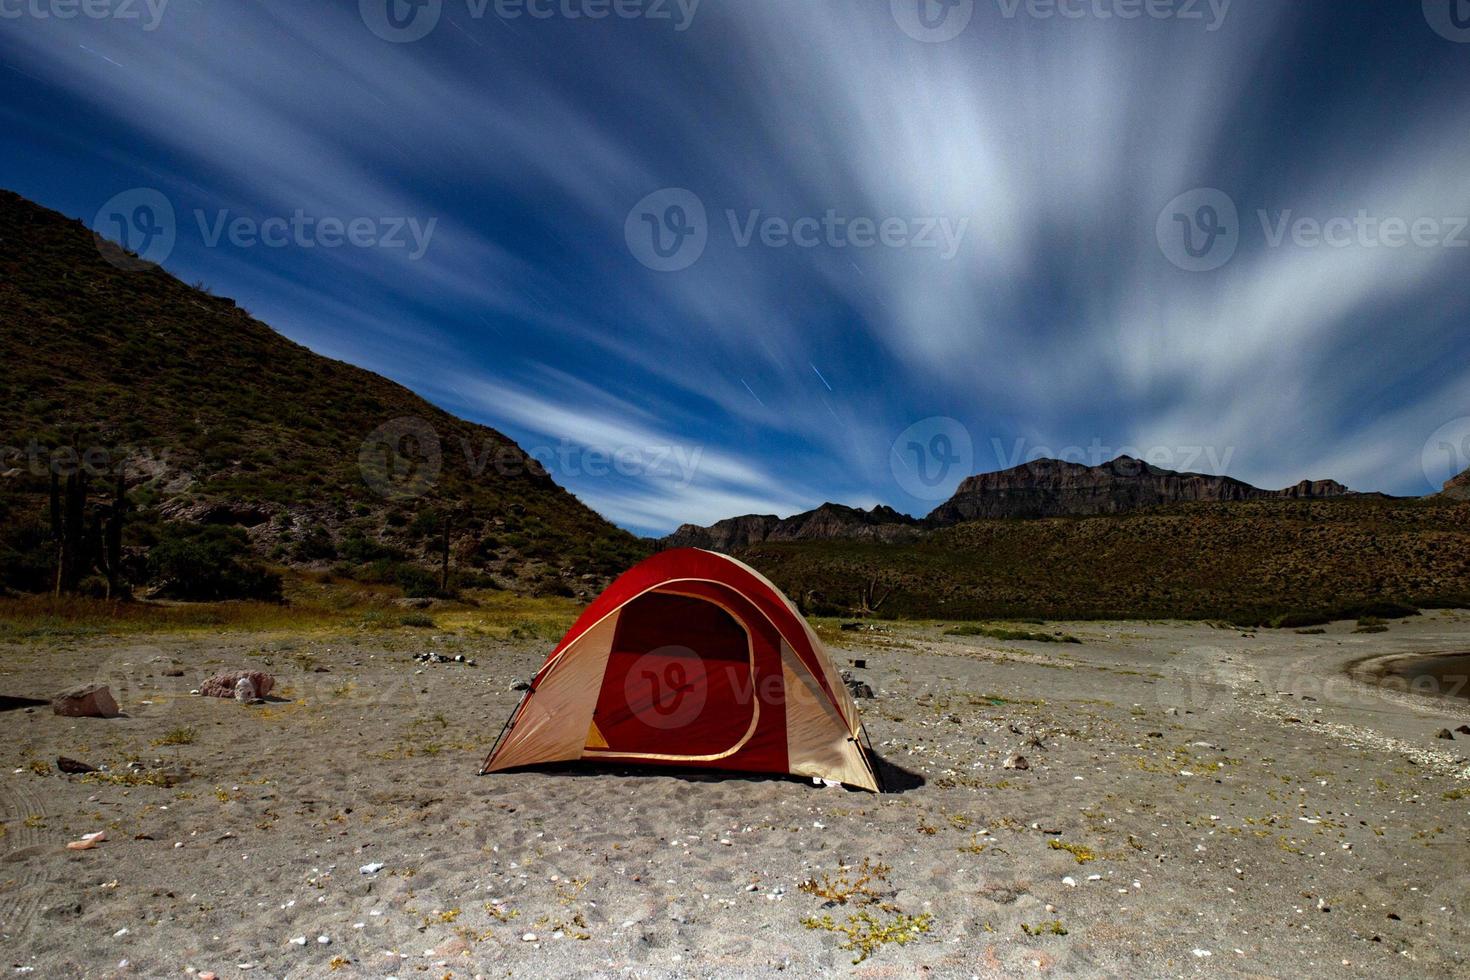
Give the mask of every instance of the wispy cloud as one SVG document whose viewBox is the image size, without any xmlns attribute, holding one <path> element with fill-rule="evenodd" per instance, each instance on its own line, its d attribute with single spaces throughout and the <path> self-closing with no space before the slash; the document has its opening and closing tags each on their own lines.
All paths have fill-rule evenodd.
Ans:
<svg viewBox="0 0 1470 980">
<path fill-rule="evenodd" d="M 1328 1 L 1233 3 L 1216 30 L 1184 20 L 1038 19 L 983 1 L 959 38 L 930 45 L 907 36 L 882 2 L 858 6 L 778 0 L 705 0 L 687 31 L 645 21 L 502 20 L 450 1 L 440 27 L 418 43 L 388 44 L 365 28 L 355 3 L 264 3 L 170 4 L 156 30 L 91 18 L 7 21 L 0 89 L 11 130 L 0 155 L 17 188 L 86 218 L 120 189 L 154 185 L 176 202 L 182 226 L 169 266 L 233 295 L 296 339 L 388 374 L 525 441 L 566 440 L 585 449 L 668 445 L 700 449 L 697 475 L 559 473 L 565 484 L 616 521 L 649 533 L 747 511 L 791 512 L 830 498 L 925 510 L 932 502 L 907 496 L 889 467 L 896 435 L 929 415 L 958 418 L 980 448 L 994 444 L 1214 447 L 1238 476 L 1269 485 L 1333 476 L 1363 489 L 1424 492 L 1420 449 L 1438 426 L 1470 412 L 1470 302 L 1461 285 L 1467 249 L 1273 244 L 1259 216 L 1449 218 L 1470 213 L 1467 50 L 1431 31 L 1415 3 L 1390 12 Z M 432 244 L 419 262 L 382 249 L 210 249 L 192 227 L 194 210 L 250 215 L 413 216 L 438 219 Z M 1189 273 L 1170 262 L 1155 234 L 1164 205 L 1193 188 L 1219 188 L 1239 208 L 1238 249 L 1221 269 Z M 639 263 L 624 237 L 631 207 L 659 188 L 688 188 L 706 209 L 708 246 L 689 268 L 659 273 Z M 812 247 L 739 237 L 743 223 L 828 219 L 964 224 L 955 252 L 822 240 Z"/>
</svg>

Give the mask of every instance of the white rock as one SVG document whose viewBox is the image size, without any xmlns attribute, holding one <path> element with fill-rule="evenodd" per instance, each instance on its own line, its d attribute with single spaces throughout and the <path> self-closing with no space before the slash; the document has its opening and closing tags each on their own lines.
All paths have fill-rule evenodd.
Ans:
<svg viewBox="0 0 1470 980">
<path fill-rule="evenodd" d="M 1064 886 L 1073 888 L 1077 887 L 1077 883 L 1075 879 L 1070 876 L 1066 876 L 1061 880 Z"/>
<path fill-rule="evenodd" d="M 524 934 L 521 938 L 523 942 L 534 942 L 538 940 L 536 934 L 529 932 Z"/>
<path fill-rule="evenodd" d="M 1213 955 L 1210 950 L 1197 948 L 1192 950 L 1192 955 L 1198 958 L 1207 958 Z"/>
<path fill-rule="evenodd" d="M 317 939 L 318 944 L 325 945 L 330 945 L 332 941 L 329 936 L 325 935 L 319 935 Z"/>
<path fill-rule="evenodd" d="M 361 874 L 366 875 L 376 874 L 385 867 L 385 863 L 381 862 L 376 862 L 362 865 L 359 870 Z"/>
<path fill-rule="evenodd" d="M 307 942 L 307 938 L 303 935 L 294 938 L 289 941 L 292 944 L 300 946 L 305 946 Z"/>
</svg>

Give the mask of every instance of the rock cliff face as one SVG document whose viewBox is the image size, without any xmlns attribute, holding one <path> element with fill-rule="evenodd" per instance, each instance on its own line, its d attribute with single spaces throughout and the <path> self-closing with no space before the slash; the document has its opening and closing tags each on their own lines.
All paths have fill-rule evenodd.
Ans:
<svg viewBox="0 0 1470 980">
<path fill-rule="evenodd" d="M 1225 502 L 1267 499 L 1318 499 L 1345 496 L 1351 492 L 1336 481 L 1306 481 L 1280 491 L 1263 490 L 1229 477 L 1169 471 L 1125 455 L 1098 467 L 1047 458 L 998 472 L 975 475 L 965 480 L 951 499 L 933 511 L 927 520 L 933 525 L 946 526 L 977 519 L 1083 516 L 1126 513 L 1157 506 L 1185 502 Z"/>
<path fill-rule="evenodd" d="M 1470 469 L 1445 482 L 1441 496 L 1457 500 L 1470 500 Z"/>
<path fill-rule="evenodd" d="M 783 519 L 773 515 L 749 515 L 727 519 L 708 527 L 686 524 L 659 543 L 664 547 L 696 547 L 725 552 L 769 541 L 829 540 L 836 539 L 875 540 L 888 542 L 911 540 L 920 534 L 921 522 L 883 505 L 867 511 L 828 502 L 814 510 Z"/>
<path fill-rule="evenodd" d="M 1351 490 L 1336 481 L 1305 481 L 1283 490 L 1264 490 L 1229 477 L 1171 471 L 1125 456 L 1096 467 L 1047 458 L 999 472 L 981 474 L 965 479 L 952 498 L 921 521 L 882 505 L 866 511 L 831 503 L 784 520 L 774 515 L 749 515 L 727 519 L 708 527 L 685 525 L 658 543 L 663 547 L 696 547 L 729 552 L 769 542 L 837 540 L 910 541 L 930 530 L 975 520 L 1124 514 L 1164 505 L 1192 502 L 1214 503 L 1259 500 L 1312 500 L 1354 496 Z M 1470 474 L 1466 474 L 1464 492 L 1470 496 Z"/>
</svg>

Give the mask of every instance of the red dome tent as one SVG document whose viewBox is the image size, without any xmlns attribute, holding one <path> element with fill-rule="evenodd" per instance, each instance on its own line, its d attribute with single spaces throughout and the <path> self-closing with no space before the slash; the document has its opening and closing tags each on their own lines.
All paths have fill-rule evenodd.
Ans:
<svg viewBox="0 0 1470 980">
<path fill-rule="evenodd" d="M 861 743 L 862 731 L 855 704 L 820 640 L 781 592 L 755 570 L 727 556 L 694 548 L 662 552 L 623 574 L 589 606 L 547 659 L 482 767 L 482 774 L 530 765 L 585 759 L 611 763 L 707 768 L 816 777 L 877 791 L 875 772 Z"/>
</svg>

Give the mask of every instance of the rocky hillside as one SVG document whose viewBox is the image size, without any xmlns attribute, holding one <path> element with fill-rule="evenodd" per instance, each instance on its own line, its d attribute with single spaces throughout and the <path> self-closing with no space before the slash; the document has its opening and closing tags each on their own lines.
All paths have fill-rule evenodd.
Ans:
<svg viewBox="0 0 1470 980">
<path fill-rule="evenodd" d="M 1465 471 L 1445 483 L 1441 495 L 1450 499 L 1463 501 L 1470 500 L 1470 470 Z"/>
<path fill-rule="evenodd" d="M 884 506 L 863 510 L 828 502 L 814 510 L 783 519 L 773 515 L 750 515 L 723 520 L 709 527 L 687 524 L 660 542 L 663 547 L 696 547 L 725 552 L 765 542 L 845 539 L 887 542 L 908 541 L 919 536 L 922 522 Z"/>
<path fill-rule="evenodd" d="M 975 521 L 932 532 L 911 544 L 889 545 L 858 541 L 765 542 L 736 552 L 766 574 L 810 612 L 847 616 L 858 615 L 870 594 L 886 596 L 881 616 L 965 619 L 998 617 L 1223 619 L 1243 623 L 1270 623 L 1276 616 L 1327 613 L 1379 602 L 1470 607 L 1470 503 L 1435 500 L 1390 500 L 1367 496 L 1324 500 L 1263 500 L 1216 504 L 1184 504 L 1137 514 L 1016 521 Z"/>
<path fill-rule="evenodd" d="M 1335 481 L 1307 481 L 1280 491 L 1263 490 L 1230 477 L 1168 471 L 1125 455 L 1098 467 L 1046 458 L 1002 471 L 969 476 L 960 486 L 952 498 L 929 514 L 929 523 L 944 527 L 970 520 L 1120 514 L 1184 502 L 1230 502 L 1278 499 L 1320 499 L 1347 496 L 1351 491 Z"/>
<path fill-rule="evenodd" d="M 260 560 L 422 583 L 422 569 L 439 565 L 444 514 L 451 514 L 450 551 L 457 578 L 468 583 L 571 594 L 588 591 L 647 549 L 643 543 L 611 525 L 557 485 L 505 435 L 445 413 L 401 386 L 364 370 L 323 357 L 283 337 L 229 300 L 184 284 L 156 266 L 138 267 L 112 245 L 97 241 L 84 225 L 4 191 L 0 194 L 0 448 L 0 583 L 19 590 L 44 585 L 54 574 L 48 498 L 51 474 L 88 470 L 93 499 L 111 500 L 117 472 L 123 473 L 129 513 L 124 536 L 132 578 L 146 577 L 149 549 L 193 525 L 234 529 L 216 539 L 246 540 Z"/>
</svg>

